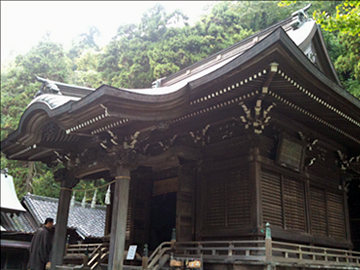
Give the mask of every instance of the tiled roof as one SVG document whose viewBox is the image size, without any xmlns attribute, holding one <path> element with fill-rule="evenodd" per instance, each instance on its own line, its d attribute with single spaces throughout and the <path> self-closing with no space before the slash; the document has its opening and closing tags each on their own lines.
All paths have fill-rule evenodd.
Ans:
<svg viewBox="0 0 360 270">
<path fill-rule="evenodd" d="M 70 209 L 69 214 L 68 222 L 67 226 L 70 228 L 74 228 L 79 235 L 83 238 L 90 237 L 94 237 L 99 238 L 104 236 L 105 221 L 106 213 L 106 207 L 97 205 L 92 209 L 90 204 L 86 204 L 85 208 L 82 207 L 80 202 L 75 202 L 74 208 Z M 28 210 L 36 220 L 38 224 L 42 224 L 47 217 L 54 218 L 54 224 L 56 224 L 56 216 L 58 205 L 58 199 L 34 195 L 29 193 L 23 197 L 23 202 Z"/>
<path fill-rule="evenodd" d="M 14 213 L 12 212 L 3 212 L 2 210 L 1 215 L 1 225 L 6 231 L 7 232 L 16 232 L 29 233 L 33 233 L 35 232 L 37 228 L 38 227 L 31 223 L 31 217 L 29 213 L 25 212 Z"/>
<path fill-rule="evenodd" d="M 81 98 L 61 95 L 51 94 L 43 94 L 35 98 L 29 103 L 28 107 L 35 103 L 35 102 L 40 103 L 46 104 L 50 109 L 54 109 L 70 101 L 77 101 Z"/>
</svg>

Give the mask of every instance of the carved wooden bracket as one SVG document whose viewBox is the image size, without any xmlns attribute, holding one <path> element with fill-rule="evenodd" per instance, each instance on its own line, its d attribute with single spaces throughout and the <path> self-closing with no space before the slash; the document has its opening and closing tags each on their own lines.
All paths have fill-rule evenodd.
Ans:
<svg viewBox="0 0 360 270">
<path fill-rule="evenodd" d="M 262 99 L 259 98 L 256 102 L 256 104 L 253 108 L 249 107 L 243 102 L 239 103 L 245 114 L 246 115 L 240 116 L 240 120 L 245 124 L 245 129 L 253 128 L 253 131 L 257 134 L 261 134 L 262 132 L 269 123 L 269 120 L 272 118 L 268 115 L 272 108 L 277 105 L 274 102 L 269 105 L 270 106 L 262 107 Z"/>
<path fill-rule="evenodd" d="M 76 186 L 79 182 L 79 179 L 74 176 L 73 172 L 65 168 L 61 168 L 54 172 L 54 180 L 61 183 L 61 187 L 63 187 L 71 189 Z"/>
</svg>

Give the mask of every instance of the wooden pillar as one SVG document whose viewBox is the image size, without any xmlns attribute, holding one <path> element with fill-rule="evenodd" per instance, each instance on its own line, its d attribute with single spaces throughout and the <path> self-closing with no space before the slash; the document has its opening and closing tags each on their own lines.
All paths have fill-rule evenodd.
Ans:
<svg viewBox="0 0 360 270">
<path fill-rule="evenodd" d="M 62 265 L 64 256 L 67 236 L 67 224 L 69 212 L 69 207 L 71 198 L 72 188 L 80 181 L 69 175 L 71 174 L 67 170 L 63 169 L 60 173 L 62 174 L 61 177 L 57 177 L 54 175 L 56 181 L 61 181 L 61 186 L 60 195 L 58 203 L 58 207 L 56 219 L 54 240 L 53 242 L 51 262 L 51 270 L 55 270 L 57 265 Z"/>
<path fill-rule="evenodd" d="M 116 179 L 114 199 L 113 215 L 112 216 L 110 245 L 108 270 L 122 270 L 123 268 L 124 255 L 126 235 L 126 228 L 128 205 L 129 196 L 130 180 L 130 167 L 126 165 L 122 164 L 117 167 L 116 172 Z"/>
<path fill-rule="evenodd" d="M 344 212 L 345 221 L 346 239 L 349 241 L 351 241 L 351 234 L 350 221 L 350 217 L 348 203 L 348 192 L 347 188 L 345 188 L 344 189 L 345 185 L 343 185 L 343 202 L 344 208 L 343 206 Z"/>
<path fill-rule="evenodd" d="M 252 223 L 254 227 L 258 228 L 262 228 L 263 226 L 263 222 L 267 221 L 263 221 L 262 210 L 261 184 L 261 165 L 259 161 L 259 149 L 257 146 L 253 146 L 251 150 L 251 154 L 253 158 L 253 161 L 251 167 L 252 182 L 251 185 L 251 194 L 254 194 L 251 198 L 252 203 Z M 255 144 L 259 144 L 259 140 L 255 140 Z"/>
</svg>

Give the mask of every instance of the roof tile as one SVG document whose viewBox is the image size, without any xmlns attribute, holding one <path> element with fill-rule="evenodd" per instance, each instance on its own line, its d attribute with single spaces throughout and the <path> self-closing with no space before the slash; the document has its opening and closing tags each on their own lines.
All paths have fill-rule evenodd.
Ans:
<svg viewBox="0 0 360 270">
<path fill-rule="evenodd" d="M 75 229 L 78 234 L 83 238 L 89 237 L 93 237 L 100 238 L 104 236 L 105 221 L 106 215 L 106 207 L 97 205 L 92 209 L 90 204 L 86 204 L 85 208 L 82 207 L 80 202 L 75 202 L 74 208 L 70 209 L 69 214 L 68 222 L 67 226 Z M 34 195 L 29 193 L 23 197 L 23 201 L 26 205 L 28 209 L 33 215 L 39 224 L 43 223 L 47 217 L 54 218 L 54 224 L 56 224 L 56 217 L 58 205 L 58 199 Z"/>
</svg>

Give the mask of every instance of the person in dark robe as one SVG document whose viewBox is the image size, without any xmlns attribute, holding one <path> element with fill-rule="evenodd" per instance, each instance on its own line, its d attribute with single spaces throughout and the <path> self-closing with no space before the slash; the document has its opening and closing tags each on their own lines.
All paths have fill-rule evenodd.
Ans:
<svg viewBox="0 0 360 270">
<path fill-rule="evenodd" d="M 47 261 L 48 263 L 50 259 L 50 255 L 52 247 L 52 232 L 53 224 L 54 220 L 51 218 L 47 218 L 43 226 L 38 229 L 35 233 L 32 239 L 29 249 L 30 254 L 27 268 L 34 270 L 44 270 L 46 267 Z"/>
</svg>

